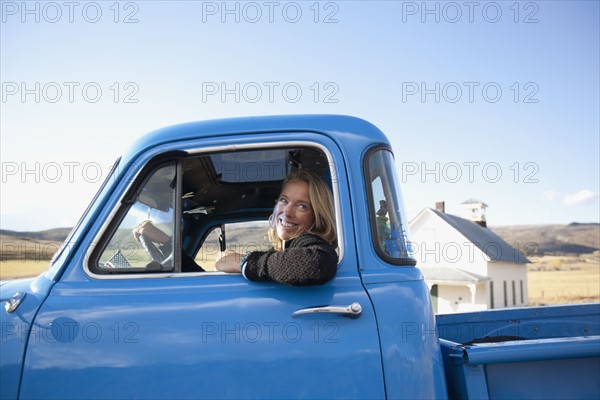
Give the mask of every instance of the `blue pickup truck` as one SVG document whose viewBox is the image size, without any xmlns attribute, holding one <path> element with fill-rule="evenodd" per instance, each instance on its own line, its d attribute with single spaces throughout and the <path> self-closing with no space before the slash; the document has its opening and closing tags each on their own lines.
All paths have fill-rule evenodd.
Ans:
<svg viewBox="0 0 600 400">
<path fill-rule="evenodd" d="M 117 163 L 46 272 L 35 278 L 1 282 L 0 398 L 4 399 L 57 398 L 237 398 L 441 398 L 600 398 L 600 304 L 496 310 L 485 312 L 435 316 L 426 283 L 411 251 L 392 149 L 386 136 L 369 122 L 348 116 L 311 115 L 246 118 L 189 123 L 162 129 L 142 137 Z M 243 252 L 268 248 L 266 226 L 284 177 L 293 168 L 306 168 L 322 176 L 334 194 L 339 260 L 336 276 L 324 285 L 302 287 L 247 281 L 241 274 L 220 272 L 214 268 L 217 255 L 228 250 Z M 137 224 L 149 220 L 171 238 L 160 250 L 131 235 Z M 205 271 L 183 268 L 182 258 L 193 258 Z"/>
</svg>

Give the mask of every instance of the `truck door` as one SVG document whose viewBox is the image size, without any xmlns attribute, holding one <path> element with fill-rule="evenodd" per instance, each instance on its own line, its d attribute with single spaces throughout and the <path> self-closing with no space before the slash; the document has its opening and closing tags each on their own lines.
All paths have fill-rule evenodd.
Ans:
<svg viewBox="0 0 600 400">
<path fill-rule="evenodd" d="M 237 154 L 231 153 L 232 145 L 223 139 L 207 144 L 215 155 L 198 152 L 197 156 L 163 161 L 137 177 L 135 183 L 117 191 L 104 221 L 98 221 L 95 232 L 90 232 L 94 245 L 78 251 L 73 263 L 55 286 L 39 312 L 28 345 L 20 394 L 24 398 L 36 397 L 55 398 L 249 398 L 385 398 L 379 341 L 373 308 L 359 278 L 347 180 L 340 153 L 334 144 L 317 134 L 303 133 L 290 139 L 294 142 L 282 148 L 281 134 L 234 143 Z M 250 283 L 240 275 L 217 272 L 182 272 L 182 254 L 200 248 L 202 252 L 190 254 L 200 260 L 215 247 L 205 235 L 225 230 L 226 247 L 244 245 L 244 231 L 235 238 L 227 232 L 241 221 L 258 224 L 267 217 L 264 195 L 275 186 L 291 163 L 300 163 L 305 167 L 320 165 L 326 169 L 335 198 L 340 259 L 337 274 L 333 280 L 321 286 L 293 287 L 272 283 Z M 173 241 L 159 247 L 164 257 L 160 262 L 153 262 L 130 234 L 140 213 L 160 226 Z M 228 189 L 242 184 L 254 190 L 236 196 L 215 193 L 209 204 L 207 196 L 221 185 Z M 126 198 L 137 182 L 136 197 Z M 233 198 L 240 198 L 240 207 L 234 207 Z M 256 142 L 265 142 L 258 153 Z M 211 172 L 220 179 L 210 181 Z M 246 246 L 265 245 L 254 241 Z M 284 160 L 278 160 L 276 154 L 283 154 Z M 185 236 L 190 230 L 199 234 Z M 169 255 L 169 246 L 177 250 Z"/>
</svg>

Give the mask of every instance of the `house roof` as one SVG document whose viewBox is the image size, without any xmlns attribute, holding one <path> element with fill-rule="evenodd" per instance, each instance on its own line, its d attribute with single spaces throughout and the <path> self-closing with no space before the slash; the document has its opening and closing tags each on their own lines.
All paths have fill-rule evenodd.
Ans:
<svg viewBox="0 0 600 400">
<path fill-rule="evenodd" d="M 436 282 L 445 282 L 468 283 L 475 283 L 490 280 L 491 278 L 473 273 L 465 271 L 464 270 L 452 267 L 420 267 L 425 279 L 426 280 Z"/>
<path fill-rule="evenodd" d="M 518 263 L 529 263 L 530 261 L 521 254 L 519 250 L 514 248 L 489 229 L 483 227 L 475 222 L 452 215 L 429 209 L 430 211 L 434 213 L 458 231 L 490 258 L 490 262 L 499 261 Z"/>
</svg>

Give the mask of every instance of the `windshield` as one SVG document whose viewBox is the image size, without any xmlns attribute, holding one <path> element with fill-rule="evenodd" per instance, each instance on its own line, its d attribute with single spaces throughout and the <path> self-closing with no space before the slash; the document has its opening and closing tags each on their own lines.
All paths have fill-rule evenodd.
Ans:
<svg viewBox="0 0 600 400">
<path fill-rule="evenodd" d="M 82 215 L 61 246 L 53 256 L 50 262 L 51 269 L 56 262 L 62 255 L 65 249 L 69 247 L 76 232 L 77 232 L 90 211 L 92 207 L 96 202 L 98 198 L 109 182 L 113 177 L 118 169 L 120 162 L 121 158 L 119 157 L 115 162 L 111 168 L 109 173 L 96 193 L 83 214 Z"/>
</svg>

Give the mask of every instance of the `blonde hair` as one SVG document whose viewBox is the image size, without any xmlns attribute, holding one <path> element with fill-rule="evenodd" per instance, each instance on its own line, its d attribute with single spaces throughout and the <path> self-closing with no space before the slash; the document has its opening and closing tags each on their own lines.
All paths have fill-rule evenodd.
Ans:
<svg viewBox="0 0 600 400">
<path fill-rule="evenodd" d="M 288 175 L 284 181 L 281 193 L 287 184 L 293 182 L 304 182 L 308 184 L 308 190 L 309 198 L 315 219 L 313 226 L 307 231 L 300 233 L 301 234 L 307 232 L 315 235 L 321 238 L 334 248 L 337 248 L 337 236 L 335 224 L 334 213 L 333 197 L 328 185 L 318 176 L 314 173 L 303 169 L 299 169 L 294 171 Z M 268 235 L 276 250 L 281 250 L 283 247 L 283 241 L 277 234 L 275 213 L 277 205 L 269 219 L 269 226 Z"/>
</svg>

